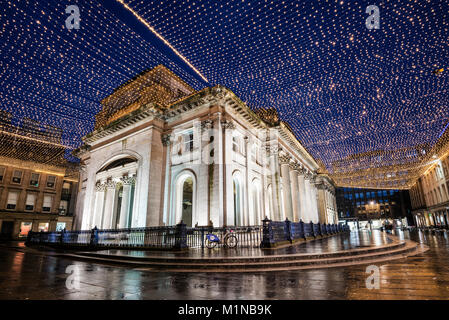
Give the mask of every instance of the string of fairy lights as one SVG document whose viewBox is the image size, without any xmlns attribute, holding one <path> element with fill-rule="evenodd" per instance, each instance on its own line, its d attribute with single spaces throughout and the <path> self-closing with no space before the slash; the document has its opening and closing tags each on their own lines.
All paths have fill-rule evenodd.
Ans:
<svg viewBox="0 0 449 320">
<path fill-rule="evenodd" d="M 289 123 L 298 138 L 340 185 L 394 188 L 407 187 L 430 159 L 435 143 L 447 137 L 443 133 L 449 121 L 448 65 L 449 59 L 449 2 L 442 0 L 382 0 L 378 1 L 346 0 L 301 1 L 255 0 L 210 1 L 202 0 L 159 1 L 147 0 L 116 0 L 114 6 L 107 2 L 81 0 L 71 1 L 9 0 L 0 7 L 0 41 L 4 44 L 0 49 L 0 109 L 12 114 L 12 124 L 19 127 L 23 118 L 30 118 L 62 129 L 61 144 L 72 150 L 81 144 L 81 137 L 94 129 L 94 117 L 101 109 L 100 102 L 123 83 L 145 70 L 163 64 L 197 90 L 218 84 L 228 87 L 253 109 L 275 107 L 283 120 Z M 79 30 L 66 30 L 64 23 L 68 4 L 80 7 L 81 21 Z M 380 30 L 367 30 L 365 23 L 367 6 L 372 4 L 380 8 Z"/>
</svg>

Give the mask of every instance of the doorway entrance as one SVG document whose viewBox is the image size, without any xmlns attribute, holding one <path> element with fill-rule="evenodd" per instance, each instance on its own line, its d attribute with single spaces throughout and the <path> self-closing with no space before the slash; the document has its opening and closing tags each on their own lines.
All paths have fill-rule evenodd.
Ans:
<svg viewBox="0 0 449 320">
<path fill-rule="evenodd" d="M 14 222 L 15 221 L 3 221 L 0 234 L 0 240 L 10 240 L 13 238 Z"/>
</svg>

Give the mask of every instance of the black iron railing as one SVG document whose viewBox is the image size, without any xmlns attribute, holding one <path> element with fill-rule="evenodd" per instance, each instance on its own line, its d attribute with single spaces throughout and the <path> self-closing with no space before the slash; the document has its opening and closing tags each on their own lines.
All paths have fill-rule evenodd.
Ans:
<svg viewBox="0 0 449 320">
<path fill-rule="evenodd" d="M 116 248 L 141 249 L 173 249 L 196 248 L 204 248 L 207 234 L 212 233 L 223 239 L 227 232 L 232 229 L 233 234 L 238 238 L 237 247 L 259 247 L 262 240 L 262 226 L 236 227 L 224 227 L 220 228 L 204 227 L 187 228 L 186 225 L 181 223 L 175 226 L 120 229 L 100 230 L 95 228 L 91 230 L 76 231 L 46 232 L 29 232 L 26 243 L 29 245 L 50 245 L 62 247 L 83 247 L 91 249 Z M 223 243 L 221 241 L 218 247 L 222 247 Z"/>
<path fill-rule="evenodd" d="M 263 240 L 261 244 L 261 248 L 270 248 L 283 243 L 292 243 L 297 240 L 302 239 L 306 240 L 312 238 L 322 237 L 344 232 L 349 232 L 350 230 L 348 225 L 334 224 L 306 223 L 302 221 L 298 222 L 292 222 L 287 219 L 282 222 L 272 221 L 267 218 L 263 221 Z"/>
<path fill-rule="evenodd" d="M 265 219 L 262 226 L 228 227 L 202 227 L 188 228 L 185 224 L 181 223 L 175 226 L 117 229 L 100 230 L 96 228 L 91 230 L 50 232 L 29 232 L 26 243 L 28 245 L 46 245 L 71 248 L 100 249 L 111 248 L 134 249 L 171 249 L 200 248 L 206 247 L 206 234 L 216 234 L 219 239 L 223 240 L 226 234 L 232 230 L 232 234 L 237 238 L 237 248 L 272 247 L 279 243 L 287 241 L 291 243 L 296 240 L 328 235 L 350 230 L 346 226 L 318 224 L 286 221 L 278 222 Z M 223 247 L 224 243 L 221 240 L 217 247 Z"/>
</svg>

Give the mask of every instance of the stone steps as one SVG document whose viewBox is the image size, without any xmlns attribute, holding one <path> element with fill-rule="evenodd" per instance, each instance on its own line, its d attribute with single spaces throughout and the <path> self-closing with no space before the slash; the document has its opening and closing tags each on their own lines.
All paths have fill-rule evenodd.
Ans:
<svg viewBox="0 0 449 320">
<path fill-rule="evenodd" d="M 402 258 L 422 252 L 423 248 L 419 247 L 417 243 L 410 241 L 394 241 L 393 243 L 382 246 L 348 250 L 328 253 L 280 255 L 252 257 L 237 257 L 227 258 L 223 257 L 211 258 L 183 258 L 158 256 L 148 257 L 140 257 L 121 255 L 110 255 L 98 253 L 86 252 L 81 252 L 70 254 L 64 254 L 65 257 L 91 262 L 126 266 L 136 268 L 140 270 L 147 270 L 162 271 L 167 270 L 183 272 L 244 272 L 267 271 L 293 270 L 302 269 L 335 267 L 388 261 Z"/>
</svg>

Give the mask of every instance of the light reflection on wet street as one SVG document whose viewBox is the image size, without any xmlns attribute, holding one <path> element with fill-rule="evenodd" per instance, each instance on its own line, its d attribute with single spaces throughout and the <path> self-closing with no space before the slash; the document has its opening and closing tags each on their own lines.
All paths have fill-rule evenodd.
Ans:
<svg viewBox="0 0 449 320">
<path fill-rule="evenodd" d="M 449 236 L 445 233 L 437 235 L 415 231 L 400 233 L 401 237 L 423 243 L 429 246 L 430 250 L 420 255 L 386 263 L 380 263 L 380 289 L 367 290 L 365 282 L 367 277 L 366 265 L 338 268 L 276 272 L 260 272 L 252 274 L 224 273 L 188 273 L 139 271 L 131 269 L 88 263 L 46 255 L 26 249 L 0 247 L 0 299 L 183 299 L 364 299 L 449 299 Z M 81 269 L 79 289 L 66 289 L 66 267 L 73 264 Z M 336 242 L 346 243 L 347 239 L 342 238 Z M 318 241 L 311 246 L 318 247 Z"/>
</svg>

